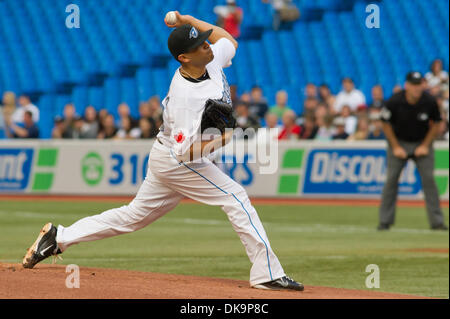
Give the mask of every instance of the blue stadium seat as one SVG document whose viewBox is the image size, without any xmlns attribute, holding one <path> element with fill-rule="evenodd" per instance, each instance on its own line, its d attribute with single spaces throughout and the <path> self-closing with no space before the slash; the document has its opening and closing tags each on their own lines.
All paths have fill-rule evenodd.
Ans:
<svg viewBox="0 0 450 319">
<path fill-rule="evenodd" d="M 66 2 L 57 0 L 0 0 L 0 92 L 11 90 L 17 93 L 31 93 L 41 97 L 37 103 L 39 107 L 51 110 L 42 114 L 52 119 L 53 115 L 61 113 L 65 102 L 73 101 L 79 113 L 89 104 L 115 112 L 119 103 L 124 100 L 137 112 L 138 103 L 154 95 L 164 97 L 178 63 L 171 57 L 167 47 L 167 39 L 171 31 L 162 20 L 167 11 L 174 10 L 193 15 L 212 23 L 217 19 L 213 11 L 214 5 L 224 5 L 226 0 L 172 0 L 160 1 L 134 0 L 131 6 L 129 0 L 102 1 L 75 0 L 83 12 L 80 29 L 67 29 L 64 23 Z M 440 0 L 378 0 L 382 24 L 380 29 L 368 29 L 365 25 L 367 0 L 293 0 L 302 13 L 301 19 L 293 24 L 292 29 L 275 32 L 271 29 L 273 9 L 260 0 L 238 1 L 244 12 L 242 29 L 261 28 L 251 39 L 240 39 L 238 51 L 231 67 L 225 70 L 230 84 L 237 84 L 240 92 L 247 91 L 255 84 L 261 85 L 268 93 L 273 104 L 275 91 L 284 87 L 289 93 L 292 106 L 300 113 L 301 103 L 299 93 L 308 81 L 316 84 L 327 83 L 335 94 L 339 89 L 342 76 L 351 76 L 366 94 L 372 86 L 379 81 L 389 92 L 396 83 L 402 83 L 406 72 L 413 68 L 424 72 L 428 71 L 431 61 L 438 57 L 443 58 L 445 70 L 449 68 L 449 2 Z M 42 124 L 46 136 L 50 133 Z"/>
</svg>

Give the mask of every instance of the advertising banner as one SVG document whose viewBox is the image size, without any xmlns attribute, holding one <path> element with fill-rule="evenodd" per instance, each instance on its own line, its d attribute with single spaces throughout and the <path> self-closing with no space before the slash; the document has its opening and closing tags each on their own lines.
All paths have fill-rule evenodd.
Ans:
<svg viewBox="0 0 450 319">
<path fill-rule="evenodd" d="M 279 142 L 276 148 L 271 147 L 270 156 L 262 158 L 261 148 L 243 147 L 247 142 L 239 140 L 238 147 L 232 148 L 225 147 L 216 157 L 216 165 L 245 188 L 250 196 L 261 197 L 303 197 L 326 198 L 380 198 L 386 174 L 386 145 L 383 141 L 369 142 L 321 142 L 297 141 Z M 7 193 L 105 195 L 134 195 L 145 177 L 148 165 L 148 156 L 154 141 L 80 141 L 73 140 L 11 141 L 0 141 L 0 193 Z M 435 145 L 435 179 L 442 199 L 449 199 L 449 154 L 448 143 L 438 141 Z M 410 199 L 419 199 L 423 198 L 420 176 L 412 160 L 407 162 L 399 181 L 399 197 Z"/>
</svg>

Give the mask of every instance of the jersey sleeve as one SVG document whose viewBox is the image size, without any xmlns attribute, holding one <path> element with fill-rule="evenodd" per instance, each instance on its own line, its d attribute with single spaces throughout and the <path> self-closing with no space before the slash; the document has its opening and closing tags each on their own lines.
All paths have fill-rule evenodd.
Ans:
<svg viewBox="0 0 450 319">
<path fill-rule="evenodd" d="M 229 39 L 225 38 L 221 38 L 215 43 L 211 45 L 211 48 L 213 52 L 214 56 L 214 58 L 221 67 L 224 68 L 231 66 L 232 62 L 231 61 L 234 56 L 235 56 L 236 50 L 236 49 L 233 44 Z"/>
<path fill-rule="evenodd" d="M 173 122 L 169 123 L 172 128 L 170 139 L 173 141 L 172 148 L 176 156 L 180 157 L 190 150 L 190 146 L 198 139 L 198 133 L 201 123 L 201 114 L 199 114 L 191 107 L 186 107 L 189 103 L 193 103 L 193 101 L 187 101 L 183 98 L 171 97 L 167 103 L 166 108 L 169 114 L 168 120 Z"/>
</svg>

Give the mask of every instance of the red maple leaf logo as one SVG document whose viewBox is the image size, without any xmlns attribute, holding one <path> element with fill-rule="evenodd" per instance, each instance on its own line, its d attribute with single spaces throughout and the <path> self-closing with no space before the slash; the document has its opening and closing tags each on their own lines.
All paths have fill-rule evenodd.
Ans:
<svg viewBox="0 0 450 319">
<path fill-rule="evenodd" d="M 185 137 L 181 131 L 178 134 L 174 135 L 174 137 L 177 143 L 182 143 L 185 139 Z"/>
</svg>

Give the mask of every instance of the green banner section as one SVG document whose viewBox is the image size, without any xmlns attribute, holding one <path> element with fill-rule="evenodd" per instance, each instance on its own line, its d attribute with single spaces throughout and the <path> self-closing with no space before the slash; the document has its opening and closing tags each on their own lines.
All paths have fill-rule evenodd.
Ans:
<svg viewBox="0 0 450 319">
<path fill-rule="evenodd" d="M 439 194 L 441 196 L 445 194 L 447 190 L 449 179 L 449 177 L 447 176 L 435 176 L 435 179 Z"/>
<path fill-rule="evenodd" d="M 439 150 L 435 150 L 435 169 L 449 169 L 449 150 L 445 150 L 441 149 Z"/>
<path fill-rule="evenodd" d="M 56 164 L 58 152 L 58 149 L 52 148 L 50 149 L 40 149 L 39 152 L 37 166 L 39 166 L 54 167 Z"/>
<path fill-rule="evenodd" d="M 301 168 L 302 166 L 304 150 L 302 149 L 290 149 L 285 152 L 284 158 L 283 156 L 282 168 Z"/>
<path fill-rule="evenodd" d="M 59 151 L 57 148 L 41 148 L 38 153 L 37 164 L 36 162 L 35 171 L 32 187 L 32 191 L 45 192 L 50 191 L 52 187 L 54 179 L 54 172 L 56 168 L 57 164 L 57 160 Z"/>
<path fill-rule="evenodd" d="M 32 189 L 34 191 L 48 191 L 51 187 L 53 183 L 54 174 L 52 173 L 37 173 L 34 175 L 34 179 Z"/>
<path fill-rule="evenodd" d="M 299 175 L 282 175 L 280 178 L 278 190 L 279 195 L 280 194 L 297 194 L 299 189 L 299 185 L 300 177 Z"/>
</svg>

